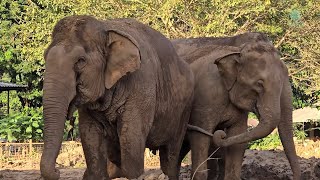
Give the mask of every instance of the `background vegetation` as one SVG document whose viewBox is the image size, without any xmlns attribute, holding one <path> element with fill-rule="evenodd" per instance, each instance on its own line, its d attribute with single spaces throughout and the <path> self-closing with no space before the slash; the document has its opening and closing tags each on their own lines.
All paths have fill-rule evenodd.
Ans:
<svg viewBox="0 0 320 180">
<path fill-rule="evenodd" d="M 11 93 L 11 115 L 0 122 L 12 123 L 14 133 L 16 126 L 26 135 L 14 138 L 21 140 L 31 137 L 37 141 L 41 136 L 42 118 L 41 112 L 42 102 L 42 89 L 44 66 L 43 53 L 51 39 L 50 34 L 56 22 L 64 16 L 78 14 L 89 14 L 101 19 L 125 17 L 135 18 L 158 30 L 170 38 L 182 38 L 206 36 L 227 36 L 239 34 L 248 31 L 259 31 L 267 34 L 282 54 L 282 58 L 289 68 L 294 95 L 294 104 L 295 108 L 311 105 L 319 105 L 320 91 L 320 44 L 320 28 L 319 23 L 320 9 L 318 0 L 267 0 L 263 1 L 249 0 L 108 0 L 74 0 L 70 1 L 60 0 L 0 0 L 0 80 L 28 85 L 27 92 Z M 0 93 L 0 105 L 6 105 L 6 94 Z M 9 137 L 8 131 L 1 131 L 0 135 Z M 19 122 L 24 126 L 18 126 Z M 20 111 L 24 112 L 18 115 Z"/>
</svg>

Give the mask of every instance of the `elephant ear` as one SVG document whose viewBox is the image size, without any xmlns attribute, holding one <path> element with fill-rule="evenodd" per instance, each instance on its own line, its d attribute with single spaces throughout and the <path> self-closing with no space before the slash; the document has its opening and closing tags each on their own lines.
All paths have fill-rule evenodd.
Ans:
<svg viewBox="0 0 320 180">
<path fill-rule="evenodd" d="M 128 73 L 133 72 L 140 68 L 141 59 L 139 50 L 136 44 L 133 39 L 129 36 L 124 34 L 113 31 L 108 31 L 108 50 L 109 52 L 106 66 L 105 75 L 105 88 L 109 89 L 122 77 Z"/>
<path fill-rule="evenodd" d="M 237 78 L 240 62 L 240 49 L 235 47 L 225 47 L 224 51 L 220 52 L 220 56 L 215 60 L 215 64 L 217 65 L 219 72 L 222 78 L 224 84 L 227 90 L 230 90 L 235 82 Z"/>
</svg>

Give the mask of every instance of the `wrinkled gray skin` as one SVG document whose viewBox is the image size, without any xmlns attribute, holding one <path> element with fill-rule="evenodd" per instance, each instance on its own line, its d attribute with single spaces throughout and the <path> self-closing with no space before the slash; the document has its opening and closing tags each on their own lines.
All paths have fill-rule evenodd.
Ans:
<svg viewBox="0 0 320 180">
<path fill-rule="evenodd" d="M 52 34 L 52 42 L 45 53 L 45 70 L 43 96 L 45 125 L 44 132 L 44 150 L 42 155 L 40 167 L 42 176 L 46 179 L 59 179 L 59 171 L 54 167 L 61 145 L 66 117 L 71 117 L 76 105 L 79 113 L 79 129 L 87 166 L 83 179 L 94 180 L 103 180 L 123 176 L 131 179 L 136 178 L 144 172 L 144 147 L 160 151 L 161 165 L 162 170 L 172 179 L 178 179 L 178 157 L 187 126 L 192 102 L 194 81 L 192 72 L 188 64 L 179 59 L 170 41 L 158 32 L 134 20 L 128 19 L 120 19 L 101 21 L 89 16 L 72 16 L 61 19 L 56 25 Z"/>
<path fill-rule="evenodd" d="M 188 62 L 192 68 L 195 78 L 195 89 L 194 100 L 191 115 L 190 124 L 202 128 L 211 133 L 215 132 L 213 142 L 211 142 L 211 137 L 195 131 L 188 131 L 181 152 L 180 161 L 191 148 L 192 158 L 192 168 L 193 174 L 198 169 L 194 179 L 198 180 L 209 179 L 240 179 L 242 161 L 247 142 L 265 137 L 278 127 L 280 137 L 293 172 L 293 178 L 296 180 L 300 179 L 301 173 L 293 141 L 292 122 L 292 94 L 288 76 L 288 72 L 286 67 L 280 59 L 276 50 L 265 35 L 258 33 L 248 33 L 238 36 L 223 38 L 207 38 L 172 40 L 177 51 L 178 55 Z M 256 113 L 259 119 L 259 125 L 247 133 L 247 124 L 248 112 L 252 112 Z M 211 160 L 204 164 L 198 168 L 217 147 L 222 147 L 215 153 L 213 157 L 224 158 L 221 160 Z"/>
</svg>

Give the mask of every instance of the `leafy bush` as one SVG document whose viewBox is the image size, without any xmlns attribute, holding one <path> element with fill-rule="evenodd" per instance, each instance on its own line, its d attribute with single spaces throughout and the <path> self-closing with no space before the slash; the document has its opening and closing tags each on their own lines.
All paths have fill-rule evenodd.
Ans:
<svg viewBox="0 0 320 180">
<path fill-rule="evenodd" d="M 280 138 L 278 133 L 273 133 L 264 138 L 253 141 L 249 143 L 249 149 L 266 150 L 277 149 L 277 147 L 282 146 Z M 295 138 L 296 136 L 297 140 L 303 140 L 306 138 L 307 134 L 301 127 L 301 125 L 303 126 L 303 124 L 300 124 L 299 123 L 293 125 L 293 133 Z"/>
<path fill-rule="evenodd" d="M 0 138 L 7 139 L 9 142 L 16 141 L 22 142 L 31 139 L 34 141 L 39 141 L 42 139 L 43 135 L 42 128 L 43 130 L 43 121 L 42 108 L 33 108 L 25 107 L 21 113 L 19 113 L 11 114 L 4 118 L 0 120 Z"/>
<path fill-rule="evenodd" d="M 16 112 L 7 116 L 0 120 L 0 138 L 8 140 L 10 142 L 16 141 L 21 142 L 27 141 L 31 139 L 34 141 L 42 141 L 43 137 L 43 131 L 44 126 L 43 119 L 43 111 L 42 107 L 40 108 L 31 108 L 25 107 L 22 112 Z M 76 112 L 75 116 L 75 120 L 73 128 L 73 131 L 71 139 L 74 140 L 79 138 L 78 121 L 78 115 Z M 63 140 L 67 140 L 68 133 L 72 127 L 70 121 L 66 121 L 65 126 Z"/>
<path fill-rule="evenodd" d="M 74 115 L 75 120 L 74 121 L 73 126 L 72 124 L 70 120 L 69 120 L 65 122 L 65 126 L 63 140 L 78 140 L 80 136 L 79 131 L 79 127 L 78 112 L 76 111 Z M 69 134 L 69 138 L 68 136 Z"/>
<path fill-rule="evenodd" d="M 303 127 L 305 125 L 302 123 L 297 123 L 293 126 L 294 132 L 294 137 L 295 137 L 299 140 L 303 140 L 307 137 L 307 133 L 305 131 Z"/>
<path fill-rule="evenodd" d="M 28 85 L 27 92 L 12 92 L 10 99 L 10 111 L 15 110 L 20 111 L 25 106 L 36 108 L 42 106 L 42 93 L 44 66 L 43 52 L 50 42 L 50 35 L 56 22 L 67 15 L 82 14 L 89 14 L 101 19 L 126 17 L 137 19 L 159 31 L 170 38 L 213 36 L 223 36 L 239 34 L 248 31 L 257 31 L 266 33 L 272 40 L 274 44 L 282 55 L 282 59 L 288 67 L 294 96 L 294 107 L 299 108 L 315 104 L 320 101 L 320 67 L 318 62 L 320 49 L 319 42 L 320 36 L 319 15 L 320 9 L 315 0 L 308 0 L 300 1 L 296 0 L 288 1 L 224 0 L 210 1 L 206 0 L 192 1 L 185 0 L 179 1 L 157 1 L 149 0 L 139 1 L 119 0 L 115 1 L 91 0 L 74 1 L 56 0 L 38 0 L 34 1 L 16 0 L 0 0 L 0 80 Z M 25 114 L 13 114 L 3 119 L 1 123 L 7 123 L 8 127 L 1 126 L 1 136 L 13 140 L 17 137 L 24 136 L 31 136 L 37 140 L 41 128 L 32 126 L 34 119 L 30 120 L 33 115 L 25 112 Z M 0 104 L 6 105 L 6 94 L 2 93 L 0 97 Z M 27 123 L 20 127 L 16 125 L 14 121 Z M 27 135 L 14 135 L 15 133 L 28 131 Z M 70 129 L 68 120 L 66 126 Z M 303 136 L 302 132 L 299 136 Z"/>
<path fill-rule="evenodd" d="M 264 138 L 253 141 L 249 143 L 249 149 L 266 150 L 277 149 L 277 147 L 281 146 L 281 142 L 278 133 L 273 133 Z"/>
</svg>

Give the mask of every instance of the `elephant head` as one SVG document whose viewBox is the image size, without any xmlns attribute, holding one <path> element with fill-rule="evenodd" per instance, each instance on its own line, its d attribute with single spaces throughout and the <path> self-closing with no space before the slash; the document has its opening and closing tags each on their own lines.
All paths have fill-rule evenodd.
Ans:
<svg viewBox="0 0 320 180">
<path fill-rule="evenodd" d="M 140 68 L 140 54 L 139 49 L 134 40 L 127 33 L 120 31 L 115 27 L 109 30 L 105 23 L 89 16 L 72 16 L 64 18 L 57 23 L 52 34 L 52 41 L 45 53 L 45 70 L 43 95 L 44 117 L 44 150 L 41 159 L 41 163 L 40 167 L 42 176 L 46 179 L 59 179 L 59 173 L 55 168 L 55 162 L 61 146 L 66 118 L 68 114 L 73 113 L 73 106 L 81 106 L 95 103 L 101 99 L 107 91 L 114 86 L 121 77 Z"/>
<path fill-rule="evenodd" d="M 243 143 L 265 137 L 269 134 L 278 126 L 280 137 L 293 171 L 295 177 L 300 177 L 300 170 L 297 159 L 293 142 L 292 119 L 292 93 L 289 81 L 287 68 L 281 60 L 277 51 L 270 42 L 256 42 L 246 44 L 242 46 L 237 54 L 227 54 L 217 59 L 214 63 L 218 66 L 219 73 L 228 92 L 230 101 L 238 108 L 242 110 L 254 112 L 259 117 L 259 124 L 251 130 L 238 135 L 229 137 L 222 131 L 215 131 L 213 140 L 216 144 L 224 147 L 239 143 Z"/>
</svg>

